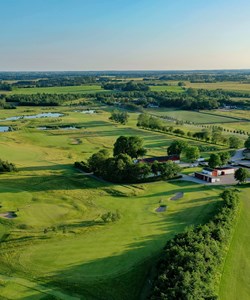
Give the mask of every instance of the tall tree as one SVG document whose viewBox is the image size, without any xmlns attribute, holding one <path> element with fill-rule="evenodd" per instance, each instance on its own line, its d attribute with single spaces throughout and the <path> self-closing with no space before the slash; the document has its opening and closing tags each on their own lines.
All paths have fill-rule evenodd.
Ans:
<svg viewBox="0 0 250 300">
<path fill-rule="evenodd" d="M 98 152 L 92 155 L 88 160 L 88 164 L 91 171 L 98 175 L 102 174 L 104 167 L 104 165 L 109 156 L 109 152 L 105 149 L 103 149 Z"/>
<path fill-rule="evenodd" d="M 124 125 L 128 122 L 128 120 L 129 116 L 127 112 L 120 111 L 118 110 L 114 110 L 111 114 L 111 115 L 109 119 L 118 123 L 120 123 Z"/>
<path fill-rule="evenodd" d="M 188 161 L 192 162 L 196 160 L 200 157 L 200 152 L 198 147 L 196 146 L 188 146 L 185 150 L 185 155 L 188 160 Z"/>
<path fill-rule="evenodd" d="M 187 147 L 187 143 L 184 141 L 176 140 L 175 142 L 174 140 L 168 148 L 167 151 L 168 155 L 176 155 L 174 154 L 180 155 L 185 148 Z"/>
<path fill-rule="evenodd" d="M 145 155 L 146 154 L 146 150 L 143 146 L 143 139 L 137 136 L 126 137 L 124 136 L 120 136 L 116 141 L 114 145 L 114 149 L 113 152 L 114 156 L 116 156 L 122 153 L 125 154 L 129 155 L 132 158 L 137 158 Z"/>
<path fill-rule="evenodd" d="M 248 170 L 243 168 L 240 168 L 236 170 L 234 176 L 236 180 L 240 183 L 242 183 L 246 182 L 247 178 L 248 180 L 249 175 L 250 175 Z"/>
<path fill-rule="evenodd" d="M 221 165 L 225 165 L 230 159 L 230 157 L 231 157 L 229 152 L 220 152 L 219 154 L 221 162 Z"/>
<path fill-rule="evenodd" d="M 221 165 L 221 159 L 219 154 L 214 154 L 213 152 L 210 156 L 208 163 L 209 167 L 211 168 L 215 168 Z"/>
<path fill-rule="evenodd" d="M 250 149 L 250 135 L 246 141 L 245 140 L 244 146 L 248 149 Z"/>
<path fill-rule="evenodd" d="M 230 136 L 228 142 L 229 140 L 229 147 L 231 148 L 235 148 L 237 149 L 241 147 L 242 145 L 242 140 L 239 138 L 235 136 Z"/>
</svg>

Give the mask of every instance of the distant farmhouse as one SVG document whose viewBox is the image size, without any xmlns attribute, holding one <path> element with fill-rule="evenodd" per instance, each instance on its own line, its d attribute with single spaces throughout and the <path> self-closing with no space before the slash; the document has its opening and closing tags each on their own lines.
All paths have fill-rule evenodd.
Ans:
<svg viewBox="0 0 250 300">
<path fill-rule="evenodd" d="M 202 172 L 195 172 L 195 177 L 201 180 L 212 183 L 219 182 L 220 180 L 219 176 L 231 175 L 235 173 L 235 169 L 230 167 L 222 167 L 220 168 L 214 168 L 216 169 L 208 168 L 204 168 Z"/>
<path fill-rule="evenodd" d="M 151 164 L 155 162 L 156 161 L 158 161 L 160 163 L 164 163 L 168 161 L 172 161 L 176 163 L 180 163 L 180 156 L 178 155 L 170 155 L 168 156 L 160 156 L 149 158 L 137 159 L 135 162 L 137 163 L 142 162 Z"/>
</svg>

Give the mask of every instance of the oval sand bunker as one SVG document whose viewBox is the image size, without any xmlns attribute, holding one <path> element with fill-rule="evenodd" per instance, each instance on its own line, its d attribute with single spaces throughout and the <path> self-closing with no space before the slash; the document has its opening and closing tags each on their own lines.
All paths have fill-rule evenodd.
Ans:
<svg viewBox="0 0 250 300">
<path fill-rule="evenodd" d="M 2 213 L 1 212 L 0 217 L 8 219 L 12 219 L 17 217 L 17 214 L 15 212 L 11 211 L 9 212 Z"/>
<path fill-rule="evenodd" d="M 159 207 L 154 211 L 159 212 L 165 212 L 167 210 L 167 206 L 165 205 L 163 205 Z"/>
<path fill-rule="evenodd" d="M 183 198 L 184 193 L 183 192 L 179 192 L 175 194 L 170 200 L 177 200 Z"/>
</svg>

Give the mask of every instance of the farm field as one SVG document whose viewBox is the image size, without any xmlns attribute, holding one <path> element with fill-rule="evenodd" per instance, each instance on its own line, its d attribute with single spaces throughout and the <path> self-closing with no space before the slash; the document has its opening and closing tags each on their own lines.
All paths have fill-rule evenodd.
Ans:
<svg viewBox="0 0 250 300">
<path fill-rule="evenodd" d="M 221 123 L 232 122 L 236 122 L 238 121 L 234 119 L 226 116 L 220 116 L 199 112 L 190 111 L 182 110 L 177 110 L 160 108 L 158 109 L 150 109 L 148 110 L 149 112 L 158 116 L 169 117 L 171 117 L 178 120 L 183 121 L 193 122 L 202 124 Z"/>
<path fill-rule="evenodd" d="M 225 263 L 224 270 L 221 281 L 219 299 L 224 300 L 234 300 L 249 299 L 250 291 L 250 240 L 249 235 L 250 229 L 249 220 L 250 218 L 249 187 L 242 188 L 242 197 L 241 195 L 242 203 L 241 212 L 238 223 L 236 227 L 230 247 L 227 256 Z"/>
<path fill-rule="evenodd" d="M 108 119 L 110 114 L 104 110 L 99 110 L 93 114 L 83 114 L 67 107 L 47 109 L 35 108 L 17 108 L 16 110 L 0 111 L 0 119 L 12 116 L 38 113 L 48 111 L 65 113 L 61 118 L 22 119 L 15 121 L 5 121 L 6 126 L 16 124 L 18 131 L 0 133 L 0 157 L 15 163 L 19 169 L 18 173 L 1 175 L 0 187 L 1 199 L 0 213 L 13 210 L 18 214 L 16 219 L 0 219 L 0 237 L 3 242 L 0 253 L 0 295 L 6 299 L 34 299 L 41 299 L 51 296 L 61 299 L 137 299 L 152 264 L 167 240 L 177 233 L 183 231 L 186 226 L 202 223 L 209 219 L 216 207 L 221 187 L 202 186 L 188 182 L 179 181 L 129 185 L 118 185 L 102 182 L 81 173 L 73 168 L 73 161 L 87 158 L 94 152 L 104 147 L 110 150 L 117 137 L 121 135 L 137 135 L 143 137 L 150 155 L 164 155 L 168 146 L 174 137 L 135 128 L 137 113 L 132 114 L 127 126 L 112 124 Z M 118 209 L 122 218 L 115 223 L 103 225 L 100 215 L 108 211 L 116 211 Z M 71 130 L 37 130 L 38 126 L 77 124 L 82 128 Z M 155 212 L 160 200 L 168 206 L 167 211 L 162 213 Z M 184 198 L 177 201 L 168 200 L 179 191 L 184 192 Z"/>
<path fill-rule="evenodd" d="M 186 88 L 205 89 L 209 89 L 213 90 L 217 89 L 221 89 L 229 91 L 233 91 L 240 92 L 249 93 L 250 95 L 250 85 L 249 83 L 233 82 L 225 82 L 207 83 L 192 83 L 188 81 L 185 81 L 186 87 Z"/>
<path fill-rule="evenodd" d="M 25 88 L 17 88 L 10 92 L 7 93 L 10 94 L 28 94 L 45 93 L 52 94 L 56 93 L 60 94 L 67 93 L 87 93 L 85 94 L 100 92 L 104 92 L 106 91 L 100 87 L 102 86 L 98 85 L 83 85 L 81 86 L 70 86 L 50 87 L 45 87 Z"/>
<path fill-rule="evenodd" d="M 220 109 L 216 109 L 218 110 L 203 111 L 210 114 L 214 114 L 216 115 L 229 117 L 241 119 L 243 122 L 243 120 L 247 120 L 250 121 L 250 111 L 248 110 L 230 109 L 232 110 Z"/>
</svg>

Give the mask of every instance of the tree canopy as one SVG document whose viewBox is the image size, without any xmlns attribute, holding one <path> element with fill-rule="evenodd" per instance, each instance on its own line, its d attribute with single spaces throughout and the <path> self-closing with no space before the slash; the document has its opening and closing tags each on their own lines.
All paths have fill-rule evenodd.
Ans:
<svg viewBox="0 0 250 300">
<path fill-rule="evenodd" d="M 187 143 L 187 142 L 179 140 L 176 140 L 175 142 L 174 140 L 168 148 L 167 151 L 168 155 L 175 155 L 175 154 L 179 155 L 184 151 L 188 144 Z"/>
<path fill-rule="evenodd" d="M 234 176 L 236 180 L 240 183 L 242 183 L 246 182 L 246 181 L 250 175 L 248 170 L 243 168 L 240 168 L 236 170 Z"/>
<path fill-rule="evenodd" d="M 113 152 L 114 156 L 121 154 L 126 154 L 130 156 L 132 158 L 137 158 L 145 155 L 146 154 L 146 150 L 143 146 L 143 139 L 139 137 L 135 136 L 126 137 L 124 136 L 120 136 L 116 141 L 114 145 L 114 148 Z"/>
<path fill-rule="evenodd" d="M 124 125 L 128 122 L 129 114 L 127 112 L 116 110 L 114 110 L 114 112 L 113 110 L 109 119 L 118 123 L 120 123 Z"/>
<path fill-rule="evenodd" d="M 250 135 L 246 141 L 245 140 L 244 146 L 248 149 L 250 150 Z"/>
</svg>

